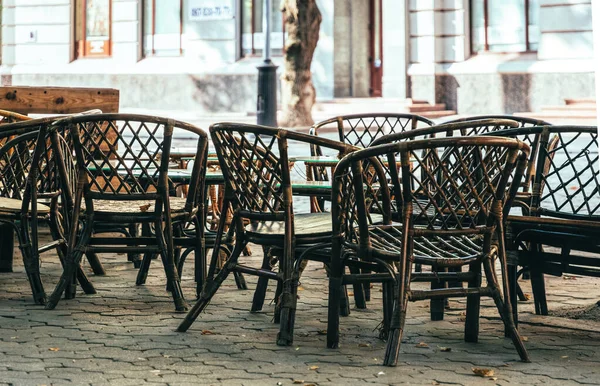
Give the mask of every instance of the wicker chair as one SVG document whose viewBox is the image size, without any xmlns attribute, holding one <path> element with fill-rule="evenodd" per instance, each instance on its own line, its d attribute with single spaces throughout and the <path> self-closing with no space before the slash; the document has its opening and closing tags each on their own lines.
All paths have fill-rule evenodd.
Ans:
<svg viewBox="0 0 600 386">
<path fill-rule="evenodd" d="M 25 120 L 10 124 L 3 124 L 0 133 L 1 138 L 11 138 L 0 147 L 0 222 L 11 225 L 16 234 L 35 303 L 46 304 L 46 296 L 40 275 L 40 253 L 56 248 L 59 259 L 63 260 L 67 248 L 62 230 L 69 227 L 69 218 L 59 212 L 59 204 L 68 193 L 62 189 L 59 164 L 60 154 L 66 147 L 66 142 L 58 136 L 52 142 L 47 134 L 47 128 L 56 118 L 43 118 L 45 119 Z M 38 222 L 48 223 L 53 241 L 40 247 L 38 237 Z M 82 269 L 78 267 L 77 276 L 85 292 L 95 293 Z"/>
<path fill-rule="evenodd" d="M 513 170 L 517 179 L 521 177 L 525 169 L 529 149 L 527 145 L 515 139 L 482 137 L 462 137 L 419 140 L 376 146 L 349 154 L 341 160 L 335 172 L 332 199 L 332 213 L 334 232 L 329 290 L 328 347 L 336 348 L 339 341 L 339 312 L 343 286 L 350 283 L 363 282 L 383 282 L 384 320 L 380 337 L 388 339 L 384 365 L 396 366 L 407 309 L 407 301 L 453 297 L 467 297 L 467 312 L 465 328 L 465 341 L 477 341 L 480 296 L 492 296 L 522 360 L 528 361 L 528 355 L 513 322 L 506 274 L 506 262 L 504 246 L 503 209 L 507 184 Z M 369 225 L 366 215 L 369 211 L 368 205 L 376 200 L 363 188 L 363 169 L 379 164 L 378 158 L 386 154 L 391 170 L 396 170 L 398 153 L 400 157 L 400 176 L 393 181 L 401 181 L 402 224 L 391 223 L 391 200 L 388 185 L 383 183 L 377 193 L 387 222 L 382 225 Z M 415 290 L 410 287 L 413 281 L 433 282 L 438 280 L 468 282 L 468 287 Z M 412 263 L 428 265 L 440 271 L 446 268 L 469 266 L 469 272 L 413 272 Z M 375 274 L 344 274 L 344 267 L 354 265 L 367 268 Z M 493 263 L 495 256 L 499 260 L 503 273 L 502 277 L 503 297 L 496 276 Z M 481 287 L 481 270 L 483 264 L 487 285 Z M 513 196 L 517 189 L 516 183 L 509 193 Z M 496 245 L 491 242 L 494 236 L 498 241 Z"/>
<path fill-rule="evenodd" d="M 517 286 L 517 264 L 529 268 L 536 312 L 545 316 L 548 312 L 544 281 L 544 273 L 560 276 L 564 273 L 600 277 L 600 201 L 600 181 L 597 127 L 565 126 L 545 126 L 510 130 L 504 135 L 520 137 L 526 135 L 539 137 L 539 153 L 528 215 L 508 217 L 507 244 L 509 248 L 510 266 L 510 278 L 513 289 Z"/>
<path fill-rule="evenodd" d="M 280 313 L 280 330 L 277 340 L 278 345 L 291 345 L 293 336 L 299 268 L 302 258 L 294 258 L 299 249 L 322 244 L 331 245 L 331 216 L 327 213 L 294 214 L 292 203 L 293 192 L 288 159 L 288 144 L 295 143 L 325 147 L 343 154 L 356 149 L 339 142 L 286 130 L 261 126 L 227 123 L 219 123 L 211 126 L 210 131 L 226 182 L 224 205 L 231 204 L 234 212 L 231 227 L 235 229 L 235 246 L 223 268 L 215 275 L 219 247 L 215 247 L 209 269 L 207 282 L 197 302 L 179 326 L 178 331 L 186 331 L 206 307 L 228 275 L 236 271 L 259 276 L 259 288 L 261 278 L 264 285 L 268 279 L 277 280 L 280 284 L 277 299 L 276 317 Z M 279 250 L 279 273 L 271 272 L 266 255 L 260 270 L 237 263 L 241 253 L 248 242 Z M 218 235 L 223 232 L 225 216 L 221 216 Z M 264 297 L 258 289 L 254 296 Z M 222 238 L 217 235 L 217 243 Z"/>
<path fill-rule="evenodd" d="M 182 234 L 179 228 L 189 221 L 198 222 L 203 216 L 203 195 L 195 193 L 204 186 L 205 162 L 208 146 L 207 133 L 192 125 L 170 119 L 143 115 L 123 114 L 96 114 L 87 116 L 68 118 L 55 122 L 51 129 L 69 131 L 75 153 L 78 171 L 76 190 L 72 202 L 67 202 L 73 213 L 73 224 L 82 223 L 81 232 L 74 225 L 69 235 L 69 248 L 63 274 L 54 292 L 49 298 L 46 308 L 53 309 L 65 290 L 67 299 L 76 295 L 73 280 L 74 268 L 79 264 L 84 250 L 98 253 L 109 252 L 146 253 L 139 274 L 147 271 L 153 254 L 160 254 L 167 279 L 167 288 L 171 291 L 177 312 L 188 308 L 184 299 L 176 266 L 174 247 L 179 244 L 187 246 L 193 243 L 196 247 L 196 280 L 203 281 L 206 264 L 202 241 L 203 231 L 197 232 L 195 240 L 175 238 L 173 234 Z M 173 184 L 168 176 L 169 156 L 174 130 L 183 131 L 197 140 L 197 152 L 187 198 L 169 197 Z M 99 237 L 94 234 L 95 226 L 109 223 L 126 224 L 150 224 L 154 226 L 154 236 L 110 237 Z"/>
</svg>

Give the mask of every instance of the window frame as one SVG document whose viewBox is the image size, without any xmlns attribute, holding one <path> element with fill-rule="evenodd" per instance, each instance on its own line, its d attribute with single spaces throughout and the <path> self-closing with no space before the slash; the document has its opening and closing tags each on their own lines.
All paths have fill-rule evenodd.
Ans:
<svg viewBox="0 0 600 386">
<path fill-rule="evenodd" d="M 490 51 L 489 46 L 488 32 L 489 22 L 489 8 L 488 3 L 490 0 L 483 0 L 484 26 L 484 46 L 483 50 L 477 51 L 474 50 L 473 17 L 474 17 L 473 6 L 474 1 L 472 0 L 469 3 L 469 21 L 470 51 L 471 55 L 486 54 L 503 54 L 516 53 L 520 54 L 537 53 L 538 49 L 532 49 L 531 46 L 529 30 L 529 20 L 530 0 L 524 0 L 524 8 L 523 6 L 525 22 L 525 45 L 526 49 L 523 51 Z M 500 0 L 491 0 L 493 1 L 502 1 Z"/>
<path fill-rule="evenodd" d="M 250 24 L 251 30 L 251 46 L 250 53 L 246 53 L 244 49 L 243 40 L 244 30 L 243 31 L 244 13 L 244 0 L 239 0 L 240 4 L 239 26 L 240 30 L 240 39 L 239 43 L 240 55 L 241 58 L 252 58 L 259 57 L 263 55 L 262 50 L 264 48 L 259 48 L 255 47 L 255 41 L 254 37 L 255 31 L 255 16 L 254 9 L 256 2 L 260 1 L 264 2 L 266 0 L 251 0 L 251 6 L 249 11 L 251 18 Z M 282 49 L 281 53 L 275 53 L 271 49 L 271 56 L 278 57 L 282 57 L 285 53 L 285 20 L 282 16 Z M 260 49 L 260 54 L 256 51 Z M 270 31 L 273 33 L 273 30 Z"/>
<path fill-rule="evenodd" d="M 155 41 L 154 37 L 156 34 L 156 0 L 142 0 L 142 15 L 141 19 L 142 33 L 142 53 L 143 57 L 156 57 Z M 152 42 L 150 51 L 146 51 L 144 46 L 146 42 L 145 41 L 146 35 L 145 25 L 147 15 L 145 11 L 147 2 L 152 2 L 152 12 L 151 31 L 148 35 L 152 37 Z M 179 22 L 180 26 L 179 31 L 179 56 L 183 56 L 183 37 L 184 15 L 184 0 L 179 0 L 180 7 Z M 171 57 L 177 57 L 177 55 L 168 55 Z"/>
<path fill-rule="evenodd" d="M 74 55 L 76 59 L 87 58 L 107 58 L 112 57 L 112 48 L 113 43 L 112 38 L 112 0 L 108 0 L 108 38 L 107 43 L 108 47 L 106 51 L 102 53 L 94 53 L 88 52 L 88 47 L 87 42 L 89 41 L 87 37 L 87 6 L 88 0 L 81 0 L 81 9 L 77 9 L 77 0 L 74 0 L 74 31 L 74 39 L 75 43 L 74 48 Z M 77 19 L 81 18 L 81 29 L 82 39 L 77 40 Z"/>
</svg>

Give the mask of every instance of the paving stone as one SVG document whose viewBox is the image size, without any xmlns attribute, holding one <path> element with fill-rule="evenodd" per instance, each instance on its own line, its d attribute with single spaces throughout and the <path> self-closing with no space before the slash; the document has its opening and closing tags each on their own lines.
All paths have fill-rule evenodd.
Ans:
<svg viewBox="0 0 600 386">
<path fill-rule="evenodd" d="M 303 277 L 298 305 L 294 345 L 281 348 L 274 343 L 280 327 L 272 322 L 274 285 L 270 286 L 263 312 L 249 313 L 253 290 L 239 291 L 230 277 L 202 315 L 186 334 L 174 331 L 185 315 L 174 311 L 170 296 L 165 290 L 164 275 L 159 262 L 153 262 L 146 286 L 134 286 L 137 272 L 123 255 L 109 254 L 100 256 L 109 274 L 103 277 L 89 276 L 98 290 L 97 295 L 83 295 L 80 290 L 75 299 L 61 301 L 55 311 L 47 311 L 32 303 L 29 286 L 20 259 L 16 259 L 15 273 L 0 275 L 0 384 L 28 385 L 82 383 L 119 385 L 156 384 L 196 384 L 291 385 L 294 379 L 321 385 L 352 384 L 459 384 L 463 385 L 524 384 L 600 384 L 600 323 L 592 321 L 567 321 L 563 318 L 533 316 L 533 302 L 520 302 L 521 333 L 528 338 L 526 345 L 534 362 L 527 364 L 520 362 L 510 340 L 504 338 L 502 324 L 492 301 L 482 300 L 479 344 L 465 343 L 463 339 L 465 300 L 452 300 L 443 321 L 433 322 L 429 320 L 428 302 L 411 303 L 398 365 L 395 369 L 381 366 L 386 344 L 377 339 L 377 327 L 382 317 L 379 285 L 372 290 L 373 299 L 366 310 L 352 309 L 351 315 L 341 319 L 340 349 L 326 349 L 326 337 L 319 333 L 327 328 L 327 279 L 320 264 L 309 263 Z M 576 305 L 595 303 L 600 295 L 597 279 L 587 278 L 566 281 L 560 278 L 547 277 L 550 308 L 556 310 Z M 43 277 L 44 283 L 55 283 L 61 269 L 56 258 L 44 258 Z M 193 258 L 186 263 L 182 284 L 188 301 L 194 300 Z M 472 367 L 493 368 L 497 379 L 493 382 L 473 375 Z M 253 246 L 254 255 L 243 259 L 251 264 L 260 265 L 261 251 Z M 250 288 L 254 288 L 257 278 L 247 277 Z M 528 282 L 522 281 L 524 292 L 531 293 Z M 428 349 L 415 347 L 420 342 L 428 343 Z M 441 352 L 440 347 L 451 347 L 451 352 Z"/>
</svg>

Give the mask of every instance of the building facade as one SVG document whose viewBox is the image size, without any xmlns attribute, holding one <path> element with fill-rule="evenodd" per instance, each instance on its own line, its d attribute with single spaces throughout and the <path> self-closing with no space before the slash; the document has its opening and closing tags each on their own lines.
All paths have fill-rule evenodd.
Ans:
<svg viewBox="0 0 600 386">
<path fill-rule="evenodd" d="M 317 0 L 323 18 L 318 46 L 313 61 L 313 77 L 319 99 L 326 100 L 338 97 L 375 97 L 423 99 L 433 103 L 446 103 L 448 107 L 464 114 L 473 113 L 531 111 L 545 104 L 560 104 L 563 99 L 594 96 L 594 81 L 591 0 Z M 256 111 L 257 66 L 262 62 L 263 32 L 263 0 L 2 0 L 2 65 L 0 69 L 3 85 L 42 85 L 113 87 L 121 90 L 121 106 L 168 109 L 192 109 L 201 112 L 237 112 Z M 274 61 L 281 66 L 285 33 L 278 0 L 273 0 L 272 41 Z"/>
</svg>

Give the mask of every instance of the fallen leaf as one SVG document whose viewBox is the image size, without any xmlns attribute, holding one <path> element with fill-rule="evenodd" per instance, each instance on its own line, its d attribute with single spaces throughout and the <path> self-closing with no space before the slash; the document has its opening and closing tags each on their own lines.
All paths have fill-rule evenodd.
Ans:
<svg viewBox="0 0 600 386">
<path fill-rule="evenodd" d="M 569 357 L 565 355 L 566 356 L 561 356 L 562 359 L 565 359 Z"/>
<path fill-rule="evenodd" d="M 573 276 L 564 275 L 563 278 L 563 280 L 576 280 L 576 278 L 577 277 Z"/>
<path fill-rule="evenodd" d="M 440 347 L 440 351 L 443 352 L 451 352 L 452 348 L 451 350 L 451 347 Z"/>
<path fill-rule="evenodd" d="M 320 335 L 327 335 L 327 330 L 321 330 L 317 331 L 317 334 Z"/>
<path fill-rule="evenodd" d="M 529 300 L 531 299 L 531 295 L 527 293 L 522 294 L 524 295 L 525 300 Z"/>
<path fill-rule="evenodd" d="M 53 347 L 49 348 L 49 351 L 56 352 L 60 350 L 58 347 Z"/>
<path fill-rule="evenodd" d="M 316 386 L 316 384 L 312 383 L 305 383 L 304 386 Z"/>
<path fill-rule="evenodd" d="M 491 377 L 494 375 L 494 371 L 493 369 L 483 368 L 479 368 L 475 367 L 471 369 L 475 375 L 482 377 Z"/>
<path fill-rule="evenodd" d="M 293 380 L 293 384 L 303 384 L 304 382 L 304 380 Z"/>
<path fill-rule="evenodd" d="M 160 370 L 152 370 L 149 372 L 157 374 L 160 373 Z"/>
<path fill-rule="evenodd" d="M 300 291 L 304 291 L 304 288 L 302 287 L 298 287 L 297 290 Z"/>
<path fill-rule="evenodd" d="M 348 292 L 348 296 L 354 296 L 354 293 L 352 292 Z"/>
<path fill-rule="evenodd" d="M 212 331 L 208 330 L 202 330 L 201 333 L 201 335 L 210 335 L 215 334 Z"/>
<path fill-rule="evenodd" d="M 527 342 L 528 341 L 528 337 L 524 336 L 522 336 L 522 341 Z"/>
<path fill-rule="evenodd" d="M 296 347 L 295 349 L 297 352 L 300 348 L 301 347 Z"/>
<path fill-rule="evenodd" d="M 319 366 L 313 365 L 314 366 L 310 366 L 309 369 L 310 370 L 315 370 L 319 369 Z"/>
<path fill-rule="evenodd" d="M 164 358 L 169 358 L 172 356 L 168 355 L 163 355 Z"/>
<path fill-rule="evenodd" d="M 359 343 L 359 345 L 357 346 L 362 347 L 368 347 L 372 346 L 368 343 Z"/>
<path fill-rule="evenodd" d="M 146 205 L 142 205 L 138 208 L 143 212 L 145 212 L 150 208 L 151 204 L 144 204 Z"/>
<path fill-rule="evenodd" d="M 580 188 L 577 186 L 571 186 L 570 189 L 572 190 L 576 190 Z"/>
<path fill-rule="evenodd" d="M 427 348 L 429 347 L 427 343 L 423 342 L 419 342 L 415 347 L 420 348 Z"/>
<path fill-rule="evenodd" d="M 493 377 L 489 378 L 490 380 L 495 381 L 499 378 L 496 377 Z"/>
</svg>

